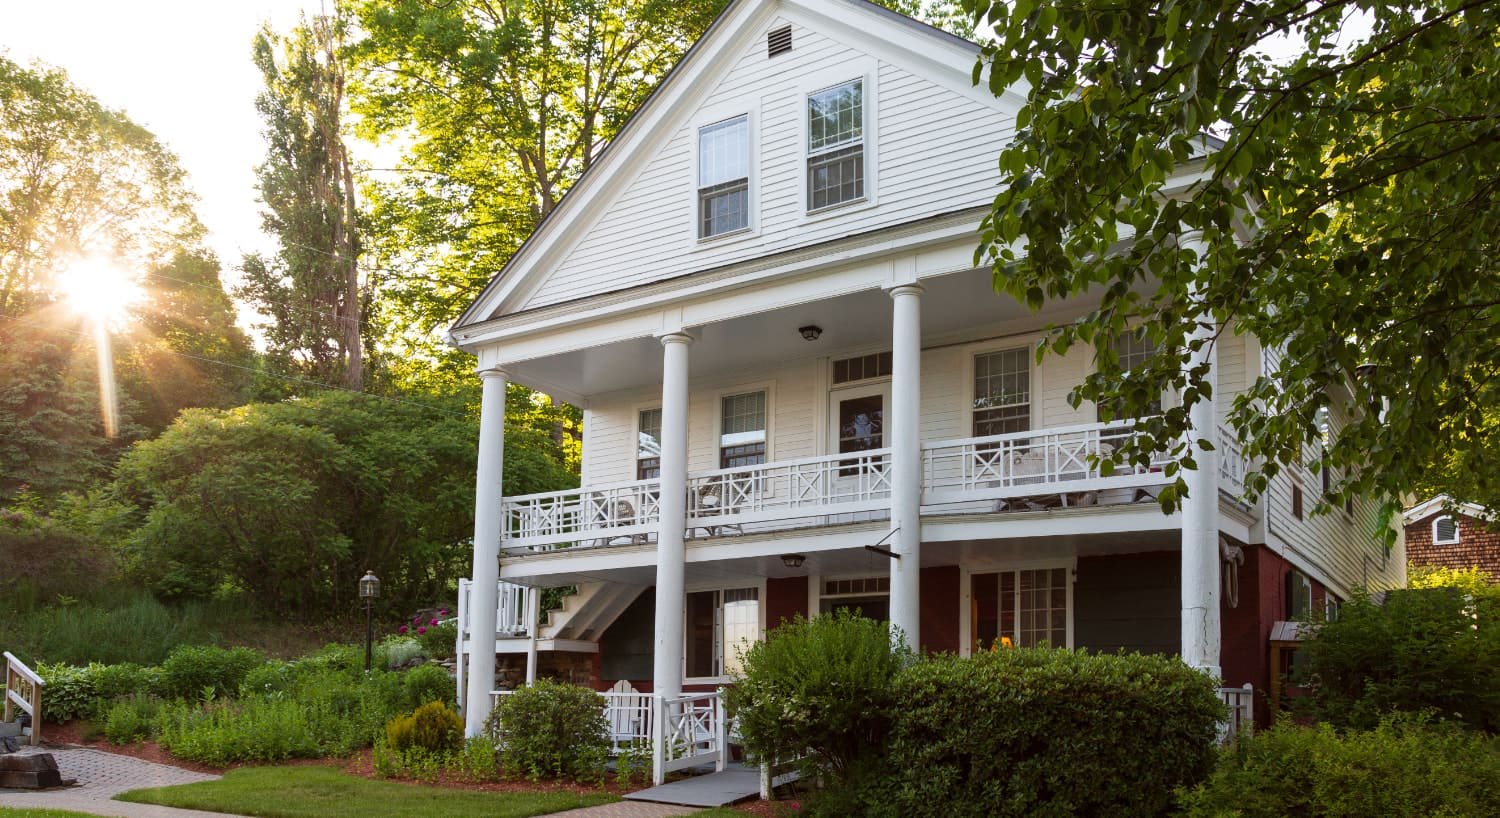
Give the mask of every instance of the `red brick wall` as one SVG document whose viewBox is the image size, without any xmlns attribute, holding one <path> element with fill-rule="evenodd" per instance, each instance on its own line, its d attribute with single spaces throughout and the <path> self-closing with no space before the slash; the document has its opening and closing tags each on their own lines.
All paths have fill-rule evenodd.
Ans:
<svg viewBox="0 0 1500 818">
<path fill-rule="evenodd" d="M 767 578 L 766 583 L 766 606 L 765 623 L 768 631 L 773 630 L 784 620 L 790 623 L 797 615 L 808 616 L 808 592 L 809 582 L 806 577 L 792 577 L 788 578 Z"/>
<path fill-rule="evenodd" d="M 1459 543 L 1450 545 L 1433 545 L 1432 525 L 1436 517 L 1445 516 L 1442 512 L 1435 512 L 1405 527 L 1407 556 L 1411 563 L 1418 566 L 1433 566 L 1464 569 L 1476 566 L 1500 580 L 1500 527 L 1489 525 L 1469 515 L 1458 515 Z"/>
<path fill-rule="evenodd" d="M 961 595 L 959 566 L 924 567 L 920 572 L 920 614 L 921 648 L 929 652 L 957 652 L 959 648 L 959 600 Z"/>
</svg>

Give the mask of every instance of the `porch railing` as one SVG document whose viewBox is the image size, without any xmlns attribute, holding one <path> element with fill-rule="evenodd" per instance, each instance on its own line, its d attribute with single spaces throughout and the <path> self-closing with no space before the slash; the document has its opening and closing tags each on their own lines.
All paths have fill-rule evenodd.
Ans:
<svg viewBox="0 0 1500 818">
<path fill-rule="evenodd" d="M 687 694 L 677 697 L 655 699 L 660 712 L 657 723 L 663 732 L 661 741 L 654 743 L 653 764 L 654 783 L 661 784 L 668 772 L 712 764 L 719 770 L 723 770 L 728 759 L 728 728 L 721 695 L 717 692 Z"/>
<path fill-rule="evenodd" d="M 889 448 L 854 453 L 811 457 L 691 474 L 688 479 L 688 527 L 715 533 L 724 528 L 811 515 L 843 514 L 887 509 L 891 490 Z"/>
<path fill-rule="evenodd" d="M 1220 424 L 1217 428 L 1217 439 L 1219 470 L 1222 491 L 1239 502 L 1244 494 L 1246 476 L 1249 470 L 1249 462 L 1233 430 L 1226 425 Z"/>
<path fill-rule="evenodd" d="M 500 580 L 498 584 L 496 634 L 502 636 L 517 636 L 529 634 L 535 624 L 526 620 L 529 588 Z M 461 578 L 459 586 L 458 611 L 459 649 L 467 633 L 472 613 L 470 604 L 472 580 Z"/>
<path fill-rule="evenodd" d="M 1221 743 L 1228 744 L 1233 742 L 1241 731 L 1252 731 L 1254 726 L 1254 689 L 1249 682 L 1240 687 L 1225 687 L 1218 690 L 1219 697 L 1229 709 L 1227 719 L 1219 725 L 1219 738 Z"/>
<path fill-rule="evenodd" d="M 506 498 L 502 500 L 502 538 L 507 547 L 518 547 L 536 551 L 548 550 L 589 538 L 597 539 L 603 544 L 634 542 L 644 543 L 655 530 L 658 517 L 659 480 L 646 480 L 597 488 L 584 488 Z"/>
<path fill-rule="evenodd" d="M 13 721 L 15 708 L 29 716 L 29 726 L 23 729 L 22 735 L 29 735 L 29 743 L 37 746 L 40 742 L 42 713 L 41 706 L 41 696 L 47 682 L 18 658 L 8 651 L 3 654 L 6 664 L 3 713 L 3 721 L 9 723 Z"/>
<path fill-rule="evenodd" d="M 1078 504 L 1100 503 L 1099 492 L 1111 489 L 1132 489 L 1166 482 L 1161 471 L 1166 458 L 1146 465 L 1116 464 L 1107 474 L 1102 462 L 1133 435 L 1133 420 L 1011 433 L 923 444 L 923 504 L 930 505 L 1057 494 L 1060 490 Z"/>
</svg>

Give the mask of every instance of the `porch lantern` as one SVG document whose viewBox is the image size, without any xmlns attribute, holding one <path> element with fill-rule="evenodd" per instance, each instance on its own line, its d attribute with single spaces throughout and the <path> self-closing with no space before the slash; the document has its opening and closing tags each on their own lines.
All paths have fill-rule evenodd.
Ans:
<svg viewBox="0 0 1500 818">
<path fill-rule="evenodd" d="M 805 340 L 810 341 L 815 341 L 819 339 L 823 331 L 822 328 L 816 325 L 808 325 L 799 328 L 798 331 Z"/>
<path fill-rule="evenodd" d="M 788 568 L 794 569 L 801 568 L 805 561 L 805 556 L 800 554 L 783 554 L 780 558 L 784 565 Z"/>
<path fill-rule="evenodd" d="M 359 597 L 364 601 L 367 623 L 366 643 L 365 672 L 370 672 L 372 668 L 372 648 L 373 638 L 372 611 L 373 601 L 379 596 L 380 586 L 380 580 L 368 569 L 366 573 L 359 581 Z"/>
</svg>

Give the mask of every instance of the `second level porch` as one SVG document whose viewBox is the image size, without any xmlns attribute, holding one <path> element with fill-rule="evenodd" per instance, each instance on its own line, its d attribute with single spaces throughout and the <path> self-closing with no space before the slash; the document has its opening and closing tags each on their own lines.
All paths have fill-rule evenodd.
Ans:
<svg viewBox="0 0 1500 818">
<path fill-rule="evenodd" d="M 1171 482 L 1165 457 L 1142 463 L 1109 463 L 1110 456 L 1133 436 L 1133 421 L 1086 424 L 967 438 L 923 441 L 921 448 L 921 512 L 924 518 L 1009 515 L 1065 510 L 1100 515 L 1141 504 L 1155 505 L 1158 492 Z M 687 539 L 748 538 L 881 520 L 888 516 L 892 492 L 890 449 L 879 449 L 791 459 L 688 473 L 685 535 Z M 649 545 L 659 533 L 660 479 L 645 479 L 553 492 L 502 498 L 502 553 L 512 558 L 567 549 L 602 549 Z M 1248 524 L 1256 511 L 1240 502 L 1247 465 L 1229 431 L 1222 427 L 1214 432 L 1219 451 L 1220 503 Z M 1108 531 L 1107 517 L 1099 516 L 1093 527 Z"/>
</svg>

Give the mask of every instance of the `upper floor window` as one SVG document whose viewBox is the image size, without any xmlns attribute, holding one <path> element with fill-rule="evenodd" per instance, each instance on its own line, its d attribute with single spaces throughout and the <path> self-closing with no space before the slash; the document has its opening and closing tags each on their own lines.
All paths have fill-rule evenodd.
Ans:
<svg viewBox="0 0 1500 818">
<path fill-rule="evenodd" d="M 1029 346 L 977 355 L 974 360 L 973 436 L 984 436 L 1029 431 L 1031 414 L 1030 353 Z"/>
<path fill-rule="evenodd" d="M 721 407 L 720 468 L 732 468 L 762 464 L 766 461 L 767 395 L 764 390 L 750 393 L 724 396 Z"/>
<path fill-rule="evenodd" d="M 1139 370 L 1157 354 L 1158 349 L 1142 327 L 1135 330 L 1123 332 L 1115 338 L 1112 344 L 1119 363 L 1121 374 L 1128 378 L 1132 372 Z M 1143 413 L 1138 414 L 1128 414 L 1121 409 L 1113 413 L 1117 419 L 1131 419 L 1137 417 L 1161 414 L 1162 402 L 1159 395 L 1150 402 Z"/>
<path fill-rule="evenodd" d="M 808 112 L 807 205 L 808 211 L 815 211 L 862 199 L 865 195 L 864 138 L 864 86 L 861 78 L 813 93 L 807 97 Z"/>
<path fill-rule="evenodd" d="M 699 196 L 699 237 L 707 238 L 747 229 L 749 225 L 749 179 L 750 153 L 748 116 L 744 115 L 704 127 L 699 130 Z"/>
<path fill-rule="evenodd" d="M 1443 516 L 1433 520 L 1432 539 L 1435 545 L 1448 545 L 1460 543 L 1460 536 L 1458 520 L 1450 516 Z"/>
<path fill-rule="evenodd" d="M 660 478 L 662 410 L 658 408 L 641 410 L 638 419 L 637 479 L 641 480 Z"/>
</svg>

